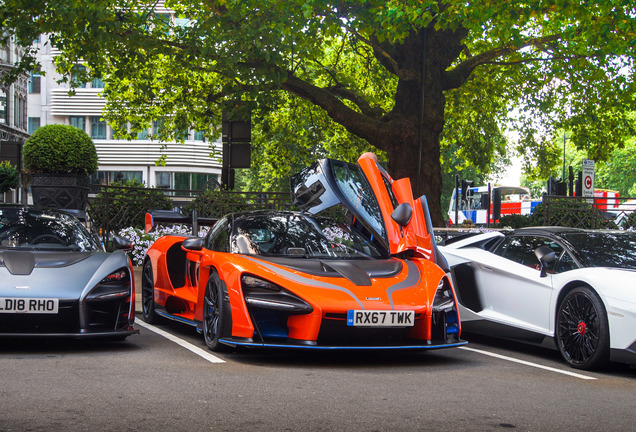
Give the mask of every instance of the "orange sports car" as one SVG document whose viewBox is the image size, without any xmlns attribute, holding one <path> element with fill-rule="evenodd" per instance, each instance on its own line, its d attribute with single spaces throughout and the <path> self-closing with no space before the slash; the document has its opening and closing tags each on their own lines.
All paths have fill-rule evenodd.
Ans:
<svg viewBox="0 0 636 432">
<path fill-rule="evenodd" d="M 414 200 L 408 178 L 394 181 L 370 154 L 365 154 L 354 164 L 328 159 L 321 160 L 291 178 L 293 204 L 302 211 L 255 211 L 230 214 L 216 221 L 204 238 L 179 235 L 162 236 L 149 248 L 144 262 L 142 284 L 143 317 L 149 323 L 161 316 L 193 326 L 200 332 L 211 351 L 232 347 L 271 347 L 317 349 L 426 349 L 462 346 L 455 293 L 435 243 L 425 197 Z M 157 221 L 152 212 L 146 216 L 149 227 Z"/>
</svg>

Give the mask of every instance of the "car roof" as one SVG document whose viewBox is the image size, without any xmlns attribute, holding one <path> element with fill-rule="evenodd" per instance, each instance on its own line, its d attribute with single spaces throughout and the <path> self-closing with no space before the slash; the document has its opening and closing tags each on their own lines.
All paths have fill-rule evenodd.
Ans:
<svg viewBox="0 0 636 432">
<path fill-rule="evenodd" d="M 534 235 L 532 234 L 541 235 L 559 235 L 569 233 L 581 233 L 586 232 L 586 230 L 577 228 L 557 226 L 541 226 L 539 227 L 526 227 L 517 229 L 513 231 L 513 234 Z"/>
<path fill-rule="evenodd" d="M 31 211 L 35 211 L 48 212 L 52 213 L 69 215 L 73 216 L 83 222 L 86 221 L 86 214 L 84 211 L 76 209 L 61 209 L 42 206 L 26 204 L 14 203 L 0 203 L 0 209 L 21 209 Z"/>
</svg>

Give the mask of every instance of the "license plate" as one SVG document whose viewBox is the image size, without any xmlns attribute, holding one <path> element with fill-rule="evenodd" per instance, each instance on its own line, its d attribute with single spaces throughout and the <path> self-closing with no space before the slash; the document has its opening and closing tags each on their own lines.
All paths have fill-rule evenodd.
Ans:
<svg viewBox="0 0 636 432">
<path fill-rule="evenodd" d="M 14 298 L 0 297 L 0 313 L 22 313 L 45 314 L 58 314 L 59 300 L 55 298 Z"/>
<path fill-rule="evenodd" d="M 347 325 L 350 326 L 383 327 L 403 327 L 414 326 L 415 311 L 406 311 L 384 310 L 379 311 L 367 310 L 349 310 L 348 313 Z"/>
</svg>

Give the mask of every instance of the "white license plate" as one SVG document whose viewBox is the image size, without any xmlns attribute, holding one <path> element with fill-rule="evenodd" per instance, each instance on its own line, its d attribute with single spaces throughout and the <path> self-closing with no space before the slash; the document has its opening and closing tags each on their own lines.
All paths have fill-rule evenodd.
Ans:
<svg viewBox="0 0 636 432">
<path fill-rule="evenodd" d="M 414 326 L 415 311 L 410 311 L 382 310 L 378 311 L 368 310 L 349 310 L 348 313 L 347 326 L 354 326 L 381 327 L 403 327 Z"/>
<path fill-rule="evenodd" d="M 55 298 L 14 298 L 0 297 L 0 313 L 22 313 L 45 314 L 58 314 L 59 300 Z"/>
</svg>

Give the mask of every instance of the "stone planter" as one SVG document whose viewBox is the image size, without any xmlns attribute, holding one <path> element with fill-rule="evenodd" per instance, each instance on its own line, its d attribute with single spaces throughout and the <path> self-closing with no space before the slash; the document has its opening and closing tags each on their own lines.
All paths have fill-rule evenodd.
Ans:
<svg viewBox="0 0 636 432">
<path fill-rule="evenodd" d="M 31 174 L 31 189 L 33 197 L 33 203 L 36 205 L 62 209 L 77 209 L 85 211 L 86 207 L 89 188 L 89 177 L 84 175 L 72 174 Z"/>
</svg>

